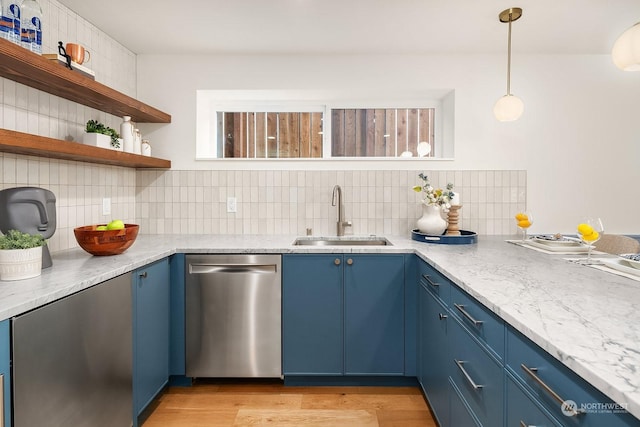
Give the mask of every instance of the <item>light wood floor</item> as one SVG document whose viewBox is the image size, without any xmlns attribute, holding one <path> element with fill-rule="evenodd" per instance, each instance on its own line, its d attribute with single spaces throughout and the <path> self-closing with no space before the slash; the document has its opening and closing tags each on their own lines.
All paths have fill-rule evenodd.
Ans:
<svg viewBox="0 0 640 427">
<path fill-rule="evenodd" d="M 410 387 L 284 387 L 280 382 L 268 381 L 231 383 L 209 380 L 197 383 L 191 387 L 171 387 L 156 401 L 154 410 L 143 423 L 143 427 L 157 427 L 280 426 L 289 427 L 318 426 L 437 427 L 419 389 Z"/>
</svg>

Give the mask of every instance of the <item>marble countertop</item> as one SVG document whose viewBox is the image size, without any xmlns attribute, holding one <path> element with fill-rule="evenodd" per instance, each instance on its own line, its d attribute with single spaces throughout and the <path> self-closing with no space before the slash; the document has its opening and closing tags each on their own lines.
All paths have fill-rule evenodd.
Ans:
<svg viewBox="0 0 640 427">
<path fill-rule="evenodd" d="M 627 405 L 628 411 L 640 419 L 640 282 L 566 261 L 566 255 L 549 255 L 505 242 L 506 236 L 479 236 L 477 245 L 444 245 L 416 242 L 407 237 L 386 236 L 394 246 L 341 247 L 337 246 L 293 246 L 294 236 L 163 235 L 140 235 L 134 245 L 125 254 L 109 257 L 94 257 L 77 248 L 53 254 L 53 267 L 46 270 L 37 278 L 13 282 L 0 282 L 0 320 L 9 318 L 178 252 L 205 253 L 415 253 L 447 276 L 471 295 L 614 401 Z"/>
</svg>

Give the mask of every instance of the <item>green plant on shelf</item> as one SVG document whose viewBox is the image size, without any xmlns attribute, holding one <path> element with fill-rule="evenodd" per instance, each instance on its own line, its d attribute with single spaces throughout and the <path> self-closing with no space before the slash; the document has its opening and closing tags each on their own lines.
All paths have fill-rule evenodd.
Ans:
<svg viewBox="0 0 640 427">
<path fill-rule="evenodd" d="M 88 133 L 98 133 L 106 135 L 111 138 L 111 146 L 115 148 L 120 148 L 120 142 L 119 140 L 120 136 L 118 132 L 112 128 L 106 126 L 98 121 L 94 120 L 89 120 L 86 125 L 85 131 Z"/>
</svg>

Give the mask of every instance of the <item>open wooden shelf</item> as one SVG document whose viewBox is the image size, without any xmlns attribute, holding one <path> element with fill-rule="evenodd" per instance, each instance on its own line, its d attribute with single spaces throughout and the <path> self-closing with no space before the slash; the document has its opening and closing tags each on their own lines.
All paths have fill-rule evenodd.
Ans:
<svg viewBox="0 0 640 427">
<path fill-rule="evenodd" d="M 72 142 L 7 130 L 0 129 L 0 151 L 18 154 L 39 156 L 44 157 L 111 165 L 135 168 L 148 168 L 171 169 L 171 161 L 158 158 L 144 156 L 91 146 L 76 142 Z"/>
<path fill-rule="evenodd" d="M 4 39 L 0 39 L 0 76 L 66 99 L 118 116 L 131 116 L 134 122 L 149 123 L 171 123 L 170 115 L 71 70 L 54 61 L 48 60 Z"/>
</svg>

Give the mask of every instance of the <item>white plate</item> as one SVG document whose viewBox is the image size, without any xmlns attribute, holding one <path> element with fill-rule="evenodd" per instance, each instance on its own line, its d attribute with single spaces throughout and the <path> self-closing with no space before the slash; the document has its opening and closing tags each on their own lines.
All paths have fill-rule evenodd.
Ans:
<svg viewBox="0 0 640 427">
<path fill-rule="evenodd" d="M 530 239 L 526 241 L 526 244 L 548 251 L 552 252 L 569 253 L 587 253 L 589 248 L 585 245 L 554 245 L 550 245 L 541 243 L 537 240 Z M 596 251 L 594 250 L 592 253 Z"/>
<path fill-rule="evenodd" d="M 534 236 L 531 240 L 544 245 L 549 246 L 559 246 L 563 247 L 572 246 L 582 246 L 581 242 L 577 240 L 566 238 L 566 237 L 562 240 L 550 240 Z"/>
<path fill-rule="evenodd" d="M 620 258 L 608 258 L 601 260 L 604 265 L 613 269 L 637 276 L 640 276 L 640 269 L 628 266 L 630 265 L 624 262 L 628 260 Z"/>
<path fill-rule="evenodd" d="M 623 257 L 619 258 L 625 263 L 632 267 L 636 269 L 640 269 L 640 261 L 632 260 L 625 257 Z"/>
</svg>

